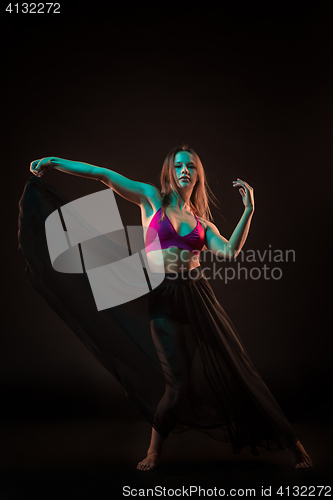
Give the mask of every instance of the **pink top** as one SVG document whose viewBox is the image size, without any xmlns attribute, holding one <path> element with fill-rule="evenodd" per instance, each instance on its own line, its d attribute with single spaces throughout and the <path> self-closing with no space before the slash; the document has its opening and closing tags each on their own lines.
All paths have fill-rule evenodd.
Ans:
<svg viewBox="0 0 333 500">
<path fill-rule="evenodd" d="M 205 243 L 205 230 L 196 216 L 197 224 L 195 228 L 188 234 L 184 236 L 180 236 L 176 231 L 166 213 L 163 222 L 158 222 L 160 218 L 162 207 L 155 214 L 151 221 L 146 234 L 146 253 L 155 250 L 166 249 L 170 247 L 178 247 L 189 251 L 195 254 L 199 254 Z"/>
</svg>

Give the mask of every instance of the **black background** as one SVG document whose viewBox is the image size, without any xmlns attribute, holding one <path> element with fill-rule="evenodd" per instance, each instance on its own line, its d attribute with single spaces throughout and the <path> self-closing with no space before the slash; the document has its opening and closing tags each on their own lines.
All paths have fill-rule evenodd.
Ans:
<svg viewBox="0 0 333 500">
<path fill-rule="evenodd" d="M 197 151 L 207 172 L 208 181 L 221 206 L 212 209 L 215 223 L 223 235 L 229 238 L 242 213 L 242 200 L 231 184 L 238 176 L 255 188 L 256 211 L 244 250 L 295 250 L 296 261 L 266 265 L 282 267 L 282 279 L 211 281 L 216 295 L 237 328 L 257 369 L 292 422 L 304 422 L 315 426 L 330 425 L 331 383 L 331 292 L 330 281 L 332 161 L 332 13 L 327 4 L 295 5 L 223 2 L 211 6 L 176 4 L 106 6 L 100 2 L 76 2 L 61 3 L 61 15 L 1 13 L 2 67 L 2 173 L 3 267 L 1 381 L 4 405 L 0 415 L 4 424 L 96 420 L 114 422 L 126 417 L 143 423 L 141 415 L 125 398 L 121 389 L 28 283 L 24 275 L 24 263 L 17 252 L 17 208 L 32 160 L 51 155 L 107 167 L 135 180 L 151 182 L 159 187 L 159 174 L 165 155 L 172 147 L 186 142 Z M 105 188 L 101 183 L 54 171 L 46 173 L 45 180 L 59 188 L 71 200 Z M 141 224 L 139 208 L 115 195 L 124 224 Z"/>
</svg>

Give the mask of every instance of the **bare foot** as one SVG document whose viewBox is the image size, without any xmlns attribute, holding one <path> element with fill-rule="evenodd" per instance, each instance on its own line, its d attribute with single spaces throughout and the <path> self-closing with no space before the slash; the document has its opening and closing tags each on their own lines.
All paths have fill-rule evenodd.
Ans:
<svg viewBox="0 0 333 500">
<path fill-rule="evenodd" d="M 147 457 L 142 461 L 138 464 L 137 469 L 140 470 L 147 471 L 151 471 L 156 470 L 160 463 L 161 457 L 162 456 L 158 453 L 149 453 L 148 451 Z"/>
<path fill-rule="evenodd" d="M 290 453 L 293 466 L 296 469 L 301 469 L 313 467 L 312 461 L 311 460 L 309 456 L 306 452 L 302 445 L 298 440 L 295 444 L 288 448 L 289 453 Z"/>
</svg>

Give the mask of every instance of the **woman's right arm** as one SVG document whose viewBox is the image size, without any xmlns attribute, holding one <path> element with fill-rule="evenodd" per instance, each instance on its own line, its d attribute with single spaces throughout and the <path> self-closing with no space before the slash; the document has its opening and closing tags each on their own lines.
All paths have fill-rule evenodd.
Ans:
<svg viewBox="0 0 333 500">
<path fill-rule="evenodd" d="M 120 174 L 109 169 L 81 162 L 64 159 L 56 157 L 47 157 L 40 160 L 35 160 L 30 165 L 30 171 L 37 176 L 41 176 L 46 171 L 52 168 L 74 175 L 88 178 L 100 181 L 112 189 L 124 198 L 138 205 L 142 205 L 147 200 L 153 199 L 158 197 L 159 193 L 156 187 L 150 184 L 140 182 L 131 180 Z"/>
</svg>

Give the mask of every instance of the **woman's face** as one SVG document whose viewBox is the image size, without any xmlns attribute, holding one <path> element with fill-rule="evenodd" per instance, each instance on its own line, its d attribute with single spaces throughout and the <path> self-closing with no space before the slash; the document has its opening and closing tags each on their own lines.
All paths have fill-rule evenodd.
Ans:
<svg viewBox="0 0 333 500">
<path fill-rule="evenodd" d="M 193 156 L 190 152 L 186 151 L 179 151 L 175 156 L 175 173 L 176 177 L 177 185 L 182 188 L 186 188 L 190 187 L 192 190 L 195 185 L 198 179 L 197 168 L 194 162 Z"/>
</svg>

